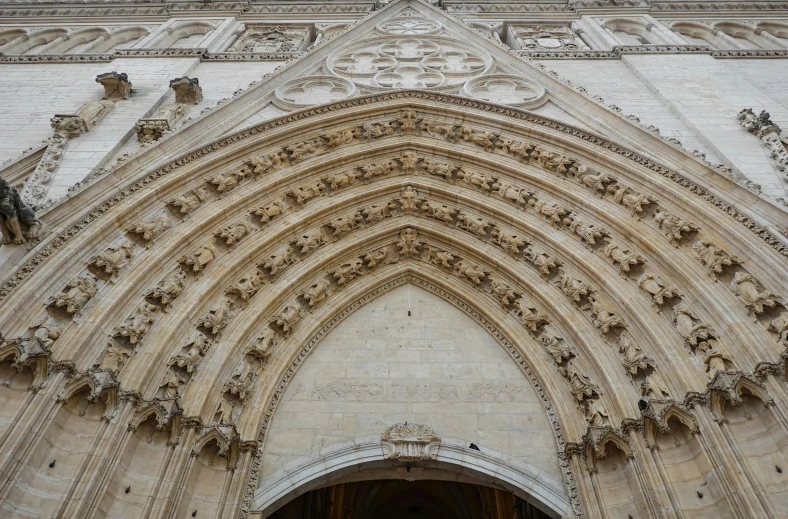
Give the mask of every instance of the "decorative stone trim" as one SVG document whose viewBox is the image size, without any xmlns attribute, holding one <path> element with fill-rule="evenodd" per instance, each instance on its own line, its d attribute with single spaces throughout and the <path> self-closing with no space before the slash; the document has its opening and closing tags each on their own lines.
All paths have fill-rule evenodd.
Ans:
<svg viewBox="0 0 788 519">
<path fill-rule="evenodd" d="M 448 104 L 497 114 L 502 117 L 510 117 L 543 126 L 578 138 L 606 149 L 645 167 L 674 182 L 730 216 L 770 246 L 779 254 L 788 258 L 788 248 L 768 231 L 727 203 L 685 177 L 660 165 L 637 153 L 600 137 L 555 121 L 545 119 L 538 115 L 511 108 L 506 108 L 451 95 L 416 91 L 401 91 L 354 98 L 328 106 L 305 110 L 284 116 L 237 133 L 201 148 L 154 171 L 118 192 L 68 228 L 64 230 L 36 254 L 21 265 L 15 274 L 0 286 L 0 301 L 4 300 L 16 287 L 33 274 L 40 265 L 87 226 L 127 198 L 157 180 L 174 172 L 183 166 L 246 138 L 330 111 L 369 105 L 376 103 L 410 99 L 442 102 Z"/>
<path fill-rule="evenodd" d="M 74 54 L 52 55 L 4 55 L 0 53 L 0 63 L 7 64 L 41 63 L 60 62 L 78 63 L 83 62 L 100 63 L 113 61 L 115 58 L 115 54 Z"/>
<path fill-rule="evenodd" d="M 703 45 L 645 45 L 641 46 L 633 45 L 627 46 L 614 46 L 611 51 L 591 50 L 586 50 L 564 51 L 558 50 L 554 51 L 546 50 L 539 51 L 519 50 L 513 52 L 522 57 L 537 59 L 620 59 L 621 56 L 627 54 L 709 54 L 714 56 L 714 52 L 709 46 Z"/>
<path fill-rule="evenodd" d="M 303 52 L 287 52 L 265 53 L 250 53 L 228 52 L 223 52 L 219 53 L 206 53 L 201 56 L 202 61 L 285 61 L 297 58 L 304 54 Z"/>
<path fill-rule="evenodd" d="M 189 57 L 198 58 L 202 61 L 288 61 L 302 56 L 305 52 L 247 53 L 224 52 L 218 53 L 209 53 L 204 49 L 119 49 L 110 54 L 82 54 L 38 55 L 4 55 L 0 52 L 0 64 L 51 63 L 58 63 L 62 62 L 73 63 L 88 62 L 93 63 L 110 62 L 120 57 L 126 58 L 175 57 Z"/>
<path fill-rule="evenodd" d="M 202 57 L 206 52 L 206 48 L 167 48 L 165 49 L 119 49 L 115 51 L 115 56 L 118 57 Z"/>
<path fill-rule="evenodd" d="M 711 56 L 718 59 L 729 58 L 788 58 L 788 50 L 769 50 L 753 49 L 751 50 L 716 50 L 711 52 Z"/>
</svg>

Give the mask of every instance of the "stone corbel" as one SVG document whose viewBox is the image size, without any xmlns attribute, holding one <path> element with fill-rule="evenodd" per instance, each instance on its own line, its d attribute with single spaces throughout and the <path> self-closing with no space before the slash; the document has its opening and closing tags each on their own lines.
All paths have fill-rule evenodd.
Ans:
<svg viewBox="0 0 788 519">
<path fill-rule="evenodd" d="M 171 80 L 169 85 L 175 92 L 175 103 L 166 104 L 157 110 L 153 117 L 141 119 L 135 124 L 135 130 L 141 145 L 147 145 L 159 140 L 165 133 L 173 128 L 174 123 L 185 115 L 189 105 L 195 105 L 202 101 L 202 89 L 197 78 L 182 77 Z"/>
<path fill-rule="evenodd" d="M 49 139 L 45 153 L 22 191 L 22 200 L 35 208 L 44 206 L 53 201 L 46 198 L 49 188 L 65 152 L 68 140 L 78 137 L 86 133 L 106 116 L 115 107 L 115 102 L 129 97 L 131 90 L 131 85 L 125 73 L 110 72 L 96 76 L 96 81 L 104 86 L 105 94 L 102 100 L 89 101 L 80 106 L 74 114 L 57 114 L 50 120 L 54 133 Z"/>
<path fill-rule="evenodd" d="M 788 150 L 786 147 L 786 143 L 781 136 L 781 131 L 780 127 L 772 122 L 769 113 L 765 111 L 756 116 L 752 109 L 743 109 L 737 116 L 740 123 L 747 131 L 760 139 L 765 147 L 769 150 L 770 156 L 776 163 L 777 167 L 784 175 L 785 180 L 788 181 Z"/>
<path fill-rule="evenodd" d="M 429 426 L 420 424 L 396 424 L 387 429 L 381 437 L 384 459 L 409 463 L 433 460 L 437 458 L 440 439 Z"/>
</svg>

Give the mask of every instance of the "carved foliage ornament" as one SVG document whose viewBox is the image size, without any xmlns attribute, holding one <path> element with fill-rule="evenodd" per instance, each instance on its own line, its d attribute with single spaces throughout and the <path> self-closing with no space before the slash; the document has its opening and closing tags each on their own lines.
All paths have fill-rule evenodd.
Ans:
<svg viewBox="0 0 788 519">
<path fill-rule="evenodd" d="M 406 424 L 396 424 L 388 428 L 381 437 L 385 459 L 403 462 L 410 462 L 429 461 L 437 458 L 440 439 L 429 426 L 420 424 Z"/>
</svg>

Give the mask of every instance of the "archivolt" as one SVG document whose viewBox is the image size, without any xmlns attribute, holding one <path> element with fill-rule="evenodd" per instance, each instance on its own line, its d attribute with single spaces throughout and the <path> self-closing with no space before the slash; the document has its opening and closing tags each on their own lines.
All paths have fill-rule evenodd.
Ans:
<svg viewBox="0 0 788 519">
<path fill-rule="evenodd" d="M 53 213 L 53 218 L 85 199 L 85 215 L 72 215 L 72 228 L 50 236 L 31 253 L 32 258 L 4 285 L 2 296 L 24 281 L 5 303 L 16 310 L 0 316 L 0 329 L 26 347 L 11 348 L 24 358 L 32 344 L 44 345 L 40 356 L 73 361 L 75 379 L 89 373 L 92 394 L 108 389 L 155 404 L 164 400 L 160 387 L 177 392 L 190 423 L 209 426 L 224 443 L 230 437 L 217 429 L 224 420 L 235 423 L 240 437 L 248 441 L 267 427 L 276 399 L 311 345 L 335 319 L 333 308 L 348 306 L 363 293 L 404 275 L 454 295 L 457 306 L 473 302 L 515 359 L 534 368 L 532 379 L 554 411 L 558 443 L 579 441 L 586 427 L 572 402 L 580 402 L 591 424 L 617 424 L 634 415 L 641 380 L 646 395 L 658 395 L 645 377 L 669 362 L 674 373 L 666 396 L 680 400 L 683 393 L 704 389 L 700 369 L 672 361 L 714 339 L 733 349 L 733 365 L 750 367 L 777 354 L 788 317 L 779 318 L 782 302 L 763 287 L 786 287 L 786 270 L 767 267 L 783 263 L 787 248 L 754 222 L 692 182 L 638 155 L 584 133 L 526 113 L 440 96 L 406 92 L 357 100 L 295 114 L 228 138 L 133 181 L 108 176 Z M 216 411 L 225 393 L 271 403 L 271 407 L 236 415 Z M 165 377 L 178 354 L 188 372 L 185 390 Z M 233 373 L 242 362 L 254 366 L 253 387 L 243 386 Z M 360 260 L 358 279 L 342 283 L 335 273 Z M 730 183 L 731 195 L 741 205 L 754 196 Z M 369 267 L 369 253 L 380 255 L 385 267 Z M 405 239 L 416 240 L 416 254 L 402 252 Z M 664 147 L 666 162 L 677 161 L 676 150 Z M 34 324 L 23 317 L 41 313 L 43 317 Z M 768 217 L 773 209 L 754 207 Z M 115 181 L 127 186 L 117 195 Z"/>
</svg>

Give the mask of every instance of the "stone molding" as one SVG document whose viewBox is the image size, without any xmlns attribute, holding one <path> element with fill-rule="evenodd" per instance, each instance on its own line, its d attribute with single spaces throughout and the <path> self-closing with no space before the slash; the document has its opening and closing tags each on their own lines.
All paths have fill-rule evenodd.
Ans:
<svg viewBox="0 0 788 519">
<path fill-rule="evenodd" d="M 288 464 L 287 470 L 281 469 L 264 480 L 257 491 L 250 509 L 261 510 L 264 514 L 273 510 L 296 492 L 302 493 L 330 480 L 333 473 L 350 466 L 356 470 L 397 468 L 385 460 L 385 442 L 374 436 L 365 436 L 324 448 L 314 457 L 299 458 Z M 479 451 L 468 448 L 469 441 L 453 438 L 443 438 L 439 449 L 425 466 L 436 469 L 468 474 L 472 477 L 493 478 L 496 484 L 518 490 L 528 489 L 528 495 L 537 500 L 546 508 L 565 515 L 570 513 L 570 505 L 558 481 L 552 480 L 528 463 L 487 448 Z"/>
<path fill-rule="evenodd" d="M 5 299 L 12 290 L 32 274 L 46 258 L 62 247 L 85 227 L 128 197 L 158 179 L 171 174 L 187 164 L 239 141 L 285 125 L 330 111 L 368 105 L 378 102 L 403 101 L 408 99 L 441 101 L 456 106 L 466 107 L 534 123 L 573 136 L 602 147 L 651 170 L 686 189 L 688 194 L 698 197 L 729 215 L 783 256 L 788 257 L 788 247 L 768 231 L 751 220 L 732 206 L 680 174 L 672 171 L 639 154 L 611 142 L 606 139 L 531 113 L 449 95 L 414 91 L 401 91 L 355 98 L 324 107 L 309 109 L 281 117 L 222 139 L 186 155 L 146 175 L 96 207 L 96 209 L 51 239 L 31 257 L 26 260 L 20 267 L 0 288 L 0 300 Z"/>
<path fill-rule="evenodd" d="M 142 58 L 163 57 L 167 58 L 178 57 L 198 58 L 202 61 L 287 61 L 300 57 L 305 52 L 249 53 L 226 52 L 210 53 L 203 49 L 128 49 L 118 50 L 108 54 L 63 54 L 41 55 L 5 55 L 0 52 L 0 64 L 53 63 L 79 63 L 88 62 L 92 63 L 109 62 L 119 58 Z"/>
</svg>

